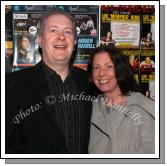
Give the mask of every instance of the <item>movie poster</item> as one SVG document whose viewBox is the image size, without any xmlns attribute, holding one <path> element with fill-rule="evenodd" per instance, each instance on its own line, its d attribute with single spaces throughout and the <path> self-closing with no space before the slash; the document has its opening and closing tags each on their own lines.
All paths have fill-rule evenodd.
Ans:
<svg viewBox="0 0 167 166">
<path fill-rule="evenodd" d="M 125 55 L 127 58 L 127 59 L 129 62 L 133 71 L 134 75 L 136 81 L 139 82 L 139 68 L 140 60 L 139 62 L 140 58 L 139 60 L 139 54 L 140 54 L 139 50 L 129 50 L 125 49 L 127 50 L 122 50 Z"/>
<path fill-rule="evenodd" d="M 116 5 L 104 5 L 102 6 L 101 7 L 101 25 L 100 44 L 102 45 L 106 45 L 111 44 L 117 46 L 115 47 L 124 48 L 139 48 L 140 34 L 140 14 L 137 9 L 136 6 L 132 5 L 125 5 L 127 6 L 120 5 L 114 6 Z M 141 6 L 139 6 L 139 9 L 141 9 Z"/>
<path fill-rule="evenodd" d="M 141 82 L 145 82 L 154 81 L 155 77 L 155 51 L 153 50 L 143 50 L 141 51 L 140 64 L 140 70 L 141 78 Z"/>
</svg>

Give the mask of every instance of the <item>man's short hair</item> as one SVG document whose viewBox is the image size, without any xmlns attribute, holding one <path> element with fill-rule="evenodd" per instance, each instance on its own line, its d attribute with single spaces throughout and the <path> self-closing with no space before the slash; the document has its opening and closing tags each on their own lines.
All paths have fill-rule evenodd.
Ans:
<svg viewBox="0 0 167 166">
<path fill-rule="evenodd" d="M 40 18 L 40 25 L 39 29 L 38 34 L 43 35 L 45 23 L 45 20 L 49 17 L 53 15 L 63 15 L 70 19 L 73 25 L 74 36 L 76 39 L 76 30 L 75 21 L 73 17 L 68 13 L 64 11 L 60 10 L 52 9 L 54 10 L 51 10 L 43 14 Z"/>
</svg>

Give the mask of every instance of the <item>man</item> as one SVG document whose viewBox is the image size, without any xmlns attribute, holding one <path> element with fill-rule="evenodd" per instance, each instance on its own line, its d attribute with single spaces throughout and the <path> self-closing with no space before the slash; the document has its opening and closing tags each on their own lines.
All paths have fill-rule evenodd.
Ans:
<svg viewBox="0 0 167 166">
<path fill-rule="evenodd" d="M 44 14 L 40 21 L 40 28 L 38 34 L 38 42 L 42 52 L 42 61 L 33 67 L 28 69 L 12 73 L 6 77 L 6 130 L 6 153 L 83 153 L 87 153 L 87 149 L 89 140 L 89 125 L 91 113 L 91 102 L 77 98 L 81 94 L 86 95 L 87 80 L 84 70 L 73 68 L 71 64 L 73 57 L 74 48 L 76 43 L 76 32 L 74 20 L 70 15 L 62 11 L 56 11 L 54 10 Z"/>
</svg>

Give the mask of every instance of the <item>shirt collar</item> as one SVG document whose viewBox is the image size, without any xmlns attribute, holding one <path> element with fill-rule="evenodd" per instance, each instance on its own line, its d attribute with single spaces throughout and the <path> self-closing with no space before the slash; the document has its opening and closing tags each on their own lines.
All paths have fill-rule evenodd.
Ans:
<svg viewBox="0 0 167 166">
<path fill-rule="evenodd" d="M 51 79 L 52 77 L 56 77 L 54 76 L 60 77 L 59 73 L 58 75 L 57 72 L 52 69 L 42 60 L 42 62 L 41 60 L 42 68 L 44 72 L 47 77 L 47 78 Z M 74 69 L 74 68 L 71 64 L 69 68 L 70 69 L 70 73 L 73 73 Z"/>
</svg>

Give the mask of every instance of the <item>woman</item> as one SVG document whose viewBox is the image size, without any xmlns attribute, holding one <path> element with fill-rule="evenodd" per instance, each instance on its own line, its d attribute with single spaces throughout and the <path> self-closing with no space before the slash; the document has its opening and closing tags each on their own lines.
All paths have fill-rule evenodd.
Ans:
<svg viewBox="0 0 167 166">
<path fill-rule="evenodd" d="M 108 32 L 107 33 L 106 37 L 102 38 L 101 40 L 101 44 L 104 45 L 115 45 L 116 41 L 112 38 L 112 32 L 110 31 Z"/>
<path fill-rule="evenodd" d="M 150 153 L 154 153 L 154 101 L 152 101 L 140 93 L 133 91 L 135 84 L 134 77 L 127 59 L 120 51 L 113 46 L 102 46 L 95 49 L 90 62 L 89 68 L 92 72 L 92 78 L 94 83 L 103 95 L 100 99 L 99 97 L 94 101 L 91 122 L 91 126 L 89 148 L 89 153 Z"/>
<path fill-rule="evenodd" d="M 17 63 L 20 64 L 28 64 L 32 62 L 33 60 L 33 55 L 31 51 L 30 52 L 31 44 L 29 38 L 25 36 L 21 36 L 21 37 L 18 41 L 18 46 L 17 59 Z"/>
<path fill-rule="evenodd" d="M 148 32 L 145 38 L 144 37 L 141 41 L 142 46 L 150 47 L 154 47 L 155 43 L 152 38 L 152 32 Z"/>
</svg>

